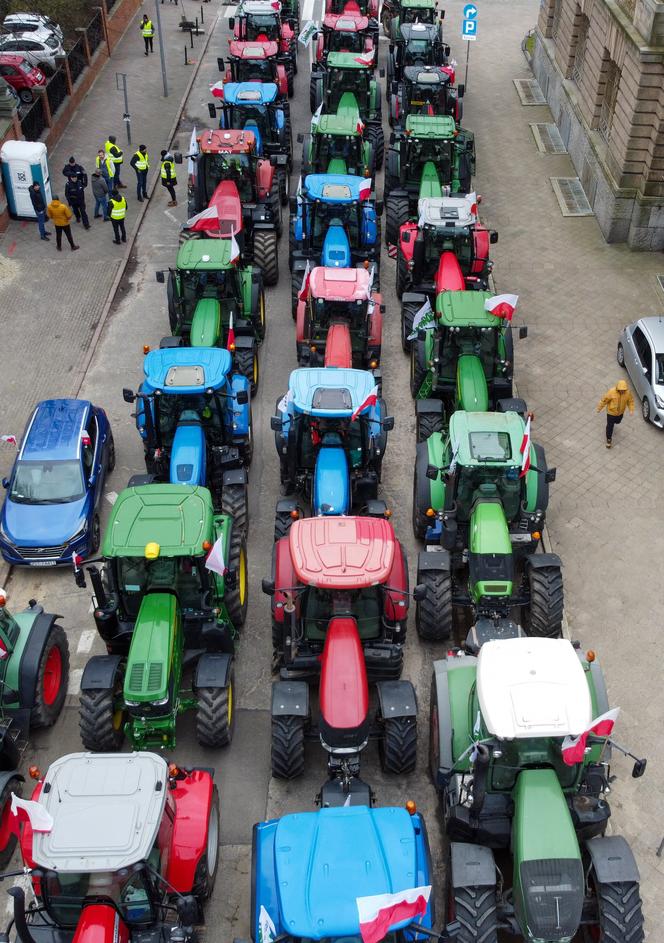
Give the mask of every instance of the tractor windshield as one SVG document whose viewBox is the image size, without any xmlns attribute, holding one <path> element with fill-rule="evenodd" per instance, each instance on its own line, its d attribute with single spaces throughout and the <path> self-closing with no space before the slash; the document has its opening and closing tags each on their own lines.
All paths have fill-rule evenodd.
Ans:
<svg viewBox="0 0 664 943">
<path fill-rule="evenodd" d="M 239 82 L 259 81 L 266 82 L 273 82 L 274 74 L 273 62 L 269 59 L 249 59 L 245 60 L 233 59 L 233 65 L 234 81 Z"/>
<path fill-rule="evenodd" d="M 429 64 L 432 58 L 432 45 L 429 41 L 420 39 L 414 40 L 410 39 L 405 45 L 403 55 L 403 65 L 424 64 Z"/>
<path fill-rule="evenodd" d="M 217 185 L 222 181 L 227 180 L 235 183 L 242 202 L 253 202 L 252 173 L 250 157 L 246 154 L 205 154 L 205 187 L 206 199 L 210 199 Z"/>
<path fill-rule="evenodd" d="M 311 203 L 312 224 L 311 228 L 312 238 L 312 246 L 317 249 L 322 247 L 328 231 L 331 226 L 336 225 L 344 228 L 351 247 L 358 247 L 360 242 L 360 208 L 358 204 L 326 204 L 322 202 Z"/>
<path fill-rule="evenodd" d="M 336 111 L 342 95 L 349 93 L 354 95 L 360 108 L 367 99 L 372 73 L 370 69 L 352 69 L 330 68 L 328 81 L 329 96 L 327 107 L 329 111 Z"/>
<path fill-rule="evenodd" d="M 478 500 L 496 498 L 500 499 L 507 520 L 512 521 L 518 517 L 521 497 L 522 481 L 519 477 L 518 467 L 511 465 L 505 468 L 494 465 L 484 466 L 464 466 L 458 474 L 456 500 L 460 520 L 469 520 L 474 503 Z"/>
<path fill-rule="evenodd" d="M 318 164 L 321 168 L 321 172 L 325 172 L 330 162 L 334 160 L 344 162 L 346 172 L 352 174 L 362 172 L 361 140 L 359 136 L 329 135 L 317 135 L 318 143 Z"/>
<path fill-rule="evenodd" d="M 363 416 L 351 422 L 349 419 L 321 418 L 302 415 L 296 423 L 296 432 L 298 463 L 300 467 L 310 470 L 314 468 L 318 451 L 325 442 L 327 436 L 331 435 L 340 440 L 349 457 L 352 468 L 361 468 L 363 456 L 368 448 L 368 422 Z"/>
<path fill-rule="evenodd" d="M 40 505 L 66 503 L 81 499 L 85 493 L 81 462 L 77 460 L 43 462 L 39 461 L 21 461 L 17 463 L 10 493 L 11 501 L 22 504 Z"/>
<path fill-rule="evenodd" d="M 127 923 L 133 926 L 150 926 L 156 918 L 151 888 L 145 872 L 141 870 L 132 874 L 112 872 L 77 873 L 47 871 L 41 881 L 42 894 L 47 911 L 57 925 L 63 928 L 73 928 L 77 926 L 84 904 L 106 900 L 111 901 Z"/>
<path fill-rule="evenodd" d="M 254 103 L 250 104 L 244 103 L 230 106 L 230 119 L 228 126 L 234 128 L 243 128 L 251 130 L 255 126 L 263 140 L 271 141 L 273 127 L 276 127 L 276 119 L 270 119 L 270 112 L 265 105 Z"/>
<path fill-rule="evenodd" d="M 380 587 L 375 586 L 344 594 L 344 604 L 341 611 L 335 593 L 310 586 L 305 592 L 302 607 L 305 638 L 314 641 L 324 641 L 332 611 L 336 615 L 349 615 L 355 618 L 360 638 L 364 640 L 379 638 L 382 630 L 381 625 L 382 602 Z"/>
<path fill-rule="evenodd" d="M 354 323 L 364 320 L 366 316 L 367 300 L 360 300 L 355 302 L 339 301 L 330 301 L 323 298 L 310 298 L 310 316 L 312 323 L 319 327 L 327 329 L 332 322 L 347 321 Z"/>
<path fill-rule="evenodd" d="M 252 15 L 246 19 L 246 40 L 251 42 L 260 40 L 265 41 L 279 41 L 281 33 L 281 26 L 279 17 L 270 15 Z"/>
<path fill-rule="evenodd" d="M 407 8 L 402 10 L 402 23 L 414 23 L 433 24 L 435 21 L 435 12 L 434 8 Z"/>
<path fill-rule="evenodd" d="M 137 617 L 143 597 L 150 592 L 170 591 L 176 593 L 182 609 L 200 609 L 203 592 L 203 583 L 197 562 L 188 557 L 169 557 L 147 560 L 143 557 L 123 557 L 117 559 L 117 586 L 124 611 L 132 621 Z"/>
<path fill-rule="evenodd" d="M 364 35 L 358 31 L 350 32 L 346 32 L 338 30 L 329 30 L 327 33 L 327 50 L 333 52 L 364 52 Z"/>
<path fill-rule="evenodd" d="M 410 139 L 410 145 L 407 163 L 416 174 L 418 186 L 420 181 L 420 169 L 423 163 L 430 161 L 435 164 L 439 179 L 444 182 L 450 181 L 452 172 L 452 142 L 445 140 Z"/>
<path fill-rule="evenodd" d="M 194 269 L 179 270 L 179 274 L 182 288 L 183 297 L 185 301 L 195 301 L 202 297 L 208 297 L 221 298 L 234 297 L 234 280 L 230 271 L 221 269 L 214 271 L 198 271 Z"/>
<path fill-rule="evenodd" d="M 224 414 L 220 398 L 212 394 L 193 394 L 181 395 L 166 393 L 154 399 L 156 416 L 158 423 L 162 446 L 169 447 L 172 442 L 177 426 L 181 420 L 190 425 L 198 420 L 205 431 L 205 438 L 211 446 L 224 444 Z"/>
</svg>

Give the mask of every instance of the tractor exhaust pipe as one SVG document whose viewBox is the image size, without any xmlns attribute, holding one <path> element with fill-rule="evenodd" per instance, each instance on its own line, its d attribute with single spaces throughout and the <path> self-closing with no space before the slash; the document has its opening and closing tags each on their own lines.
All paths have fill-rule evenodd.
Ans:
<svg viewBox="0 0 664 943">
<path fill-rule="evenodd" d="M 16 886 L 9 889 L 8 893 L 14 900 L 13 916 L 17 934 L 21 943 L 37 943 L 31 934 L 28 927 L 25 915 L 25 894 L 23 888 Z"/>
</svg>

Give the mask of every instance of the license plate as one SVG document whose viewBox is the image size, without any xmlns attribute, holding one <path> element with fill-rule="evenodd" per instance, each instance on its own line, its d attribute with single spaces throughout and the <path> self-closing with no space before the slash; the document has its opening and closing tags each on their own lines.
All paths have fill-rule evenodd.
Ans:
<svg viewBox="0 0 664 943">
<path fill-rule="evenodd" d="M 56 566 L 56 561 L 52 560 L 39 560 L 35 561 L 30 561 L 30 565 L 34 567 L 45 567 Z"/>
</svg>

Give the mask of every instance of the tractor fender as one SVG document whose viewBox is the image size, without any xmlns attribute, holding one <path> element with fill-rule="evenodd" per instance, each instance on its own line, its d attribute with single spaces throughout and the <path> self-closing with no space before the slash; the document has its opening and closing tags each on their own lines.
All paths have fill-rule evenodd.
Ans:
<svg viewBox="0 0 664 943">
<path fill-rule="evenodd" d="M 430 747 L 431 765 L 430 772 L 437 790 L 443 790 L 447 785 L 450 771 L 454 764 L 453 746 L 454 734 L 449 684 L 449 673 L 461 669 L 476 669 L 477 657 L 466 655 L 462 658 L 442 659 L 434 662 L 432 683 L 430 725 Z M 469 762 L 467 758 L 462 768 L 469 769 Z"/>
<path fill-rule="evenodd" d="M 0 792 L 1 794 L 5 787 L 12 779 L 16 779 L 22 782 L 26 782 L 24 777 L 18 770 L 15 769 L 11 770 L 6 770 L 0 771 Z M 2 813 L 2 809 L 0 809 L 0 814 Z"/>
<path fill-rule="evenodd" d="M 200 860 L 206 849 L 208 820 L 212 803 L 214 799 L 214 782 L 209 772 L 193 768 L 184 779 L 176 779 L 174 788 L 170 794 L 175 802 L 175 813 L 168 857 L 168 864 L 165 878 L 180 894 L 188 894 L 193 890 L 196 872 Z"/>
<path fill-rule="evenodd" d="M 404 292 L 402 296 L 402 304 L 404 305 L 408 303 L 420 305 L 424 304 L 427 300 L 427 296 L 423 293 L 411 292 Z"/>
<path fill-rule="evenodd" d="M 296 314 L 296 342 L 301 343 L 305 341 L 306 302 L 298 300 Z"/>
<path fill-rule="evenodd" d="M 275 512 L 277 515 L 282 513 L 285 514 L 290 514 L 293 510 L 301 511 L 300 505 L 297 499 L 289 497 L 290 498 L 284 498 L 279 500 L 276 505 Z"/>
<path fill-rule="evenodd" d="M 31 610 L 37 613 L 30 630 L 28 637 L 20 657 L 18 676 L 18 682 L 19 708 L 31 710 L 34 705 L 39 665 L 41 657 L 52 628 L 59 616 L 55 614 L 46 613 L 40 608 Z"/>
<path fill-rule="evenodd" d="M 255 345 L 255 341 L 254 337 L 250 334 L 236 334 L 235 339 L 235 349 L 252 349 Z"/>
<path fill-rule="evenodd" d="M 638 883 L 640 879 L 639 871 L 632 851 L 624 837 L 620 836 L 604 836 L 591 839 L 586 842 L 586 849 L 590 855 L 597 880 L 601 884 L 624 883 Z"/>
<path fill-rule="evenodd" d="M 257 161 L 256 172 L 256 185 L 259 199 L 264 199 L 268 193 L 273 188 L 275 175 L 275 168 L 271 166 L 269 160 L 262 159 Z"/>
<path fill-rule="evenodd" d="M 228 687 L 233 663 L 233 656 L 229 653 L 205 653 L 199 659 L 196 666 L 194 677 L 194 689 L 205 688 L 219 688 L 223 689 Z"/>
<path fill-rule="evenodd" d="M 596 715 L 600 716 L 609 710 L 609 701 L 604 674 L 601 668 L 600 662 L 597 659 L 589 663 L 589 668 L 592 681 L 594 687 L 596 702 Z"/>
<path fill-rule="evenodd" d="M 368 345 L 374 346 L 380 348 L 382 344 L 383 316 L 380 310 L 380 303 L 376 302 L 372 313 L 369 318 L 369 330 Z"/>
<path fill-rule="evenodd" d="M 99 655 L 90 657 L 85 667 L 80 685 L 81 691 L 105 690 L 112 688 L 122 659 L 121 655 Z"/>
<path fill-rule="evenodd" d="M 389 589 L 385 590 L 384 599 L 384 618 L 395 623 L 405 622 L 408 614 L 409 594 L 409 577 L 406 553 L 401 541 L 396 540 L 394 558 L 387 584 L 395 590 Z"/>
<path fill-rule="evenodd" d="M 272 599 L 272 614 L 276 623 L 282 624 L 286 617 L 284 605 L 287 601 L 285 591 L 297 586 L 297 577 L 295 573 L 290 552 L 288 536 L 274 542 L 273 553 L 273 577 L 275 581 L 275 593 Z M 299 617 L 300 607 L 299 596 L 296 596 L 295 602 L 296 610 L 296 617 Z"/>
<path fill-rule="evenodd" d="M 509 398 L 502 398 L 497 401 L 496 406 L 496 412 L 504 412 L 502 413 L 513 411 L 525 418 L 527 410 L 527 406 L 525 401 L 518 397 L 511 397 Z"/>
<path fill-rule="evenodd" d="M 417 717 L 417 701 L 416 694 L 413 684 L 406 680 L 394 680 L 390 681 L 379 681 L 376 685 L 381 717 L 385 720 L 393 718 L 410 717 Z"/>
<path fill-rule="evenodd" d="M 484 273 L 489 261 L 489 232 L 483 225 L 477 225 L 474 229 L 473 234 L 474 256 L 471 266 L 471 274 L 480 276 Z"/>
<path fill-rule="evenodd" d="M 449 551 L 443 549 L 432 552 L 428 551 L 419 551 L 417 569 L 418 574 L 424 571 L 445 572 L 451 572 L 451 560 Z"/>
<path fill-rule="evenodd" d="M 418 229 L 417 223 L 413 222 L 408 222 L 400 227 L 400 249 L 405 260 L 412 261 L 415 244 L 415 241 Z"/>
<path fill-rule="evenodd" d="M 309 716 L 309 685 L 304 681 L 281 681 L 273 682 L 272 688 L 271 717 L 284 716 L 300 716 L 305 718 Z"/>
<path fill-rule="evenodd" d="M 416 415 L 438 415 L 443 416 L 444 414 L 443 404 L 442 400 L 428 398 L 426 399 L 417 400 L 415 404 L 416 408 Z"/>
<path fill-rule="evenodd" d="M 222 485 L 224 487 L 232 485 L 248 485 L 248 477 L 247 470 L 243 467 L 241 468 L 231 469 L 223 472 Z"/>
<path fill-rule="evenodd" d="M 496 883 L 496 867 L 492 849 L 487 847 L 468 843 L 450 842 L 450 857 L 451 883 L 454 888 L 467 887 L 494 887 Z"/>
<path fill-rule="evenodd" d="M 562 567 L 562 563 L 560 557 L 554 553 L 539 553 L 528 556 L 526 562 L 528 569 L 537 569 L 549 567 Z"/>
</svg>

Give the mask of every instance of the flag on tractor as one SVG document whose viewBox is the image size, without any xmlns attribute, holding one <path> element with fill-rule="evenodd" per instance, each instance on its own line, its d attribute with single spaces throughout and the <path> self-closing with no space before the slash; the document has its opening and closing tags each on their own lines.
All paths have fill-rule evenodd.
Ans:
<svg viewBox="0 0 664 943">
<path fill-rule="evenodd" d="M 432 329 L 434 325 L 434 315 L 428 298 L 414 315 L 411 334 L 408 335 L 408 340 L 416 339 L 418 330 L 423 330 Z"/>
<path fill-rule="evenodd" d="M 308 259 L 305 270 L 302 283 L 298 293 L 298 301 L 305 301 L 307 297 L 309 287 L 310 269 L 310 264 Z"/>
<path fill-rule="evenodd" d="M 34 832 L 47 833 L 51 831 L 54 823 L 52 817 L 45 807 L 40 803 L 36 801 L 23 799 L 17 796 L 12 791 L 11 796 L 11 805 L 10 809 L 13 816 L 17 817 L 17 824 L 21 822 L 28 822 Z"/>
<path fill-rule="evenodd" d="M 239 245 L 237 241 L 233 232 L 231 234 L 231 241 L 230 262 L 233 263 L 239 259 L 240 255 L 240 250 Z"/>
<path fill-rule="evenodd" d="M 561 746 L 562 757 L 565 763 L 571 766 L 583 761 L 588 738 L 592 733 L 601 738 L 610 736 L 620 711 L 620 707 L 610 710 L 594 720 L 589 728 L 577 737 L 565 737 Z"/>
<path fill-rule="evenodd" d="M 363 943 L 378 943 L 386 937 L 390 928 L 406 920 L 425 915 L 431 892 L 431 886 L 421 886 L 392 894 L 383 894 L 356 898 L 359 917 L 359 927 Z"/>
<path fill-rule="evenodd" d="M 484 308 L 496 316 L 511 321 L 518 302 L 518 295 L 510 294 L 501 294 L 485 300 Z"/>
<path fill-rule="evenodd" d="M 521 469 L 519 477 L 524 477 L 527 473 L 530 467 L 531 433 L 531 416 L 529 413 L 526 423 L 520 448 L 520 452 L 522 457 L 521 465 Z"/>
<path fill-rule="evenodd" d="M 210 551 L 207 557 L 204 565 L 207 570 L 211 571 L 223 576 L 226 572 L 226 568 L 224 559 L 223 542 L 223 537 L 219 537 L 215 542 Z"/>
<path fill-rule="evenodd" d="M 229 323 L 227 335 L 227 339 L 226 348 L 229 352 L 233 352 L 235 349 L 235 337 L 233 317 L 233 311 L 231 310 L 229 319 Z"/>
<path fill-rule="evenodd" d="M 373 389 L 361 404 L 357 408 L 353 413 L 351 417 L 351 422 L 355 420 L 367 407 L 377 404 L 379 396 L 378 395 L 378 387 L 374 385 Z"/>
</svg>

